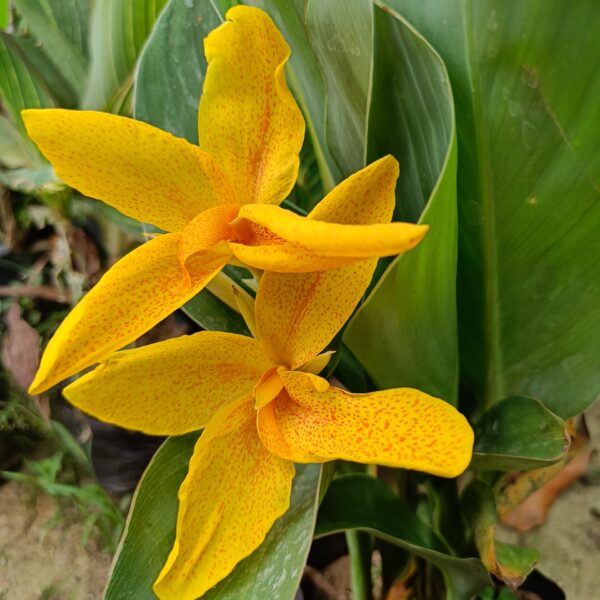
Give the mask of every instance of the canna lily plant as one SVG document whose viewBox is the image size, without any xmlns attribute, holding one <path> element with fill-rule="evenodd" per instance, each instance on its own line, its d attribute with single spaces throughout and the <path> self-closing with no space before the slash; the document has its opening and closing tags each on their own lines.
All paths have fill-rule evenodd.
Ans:
<svg viewBox="0 0 600 600">
<path fill-rule="evenodd" d="M 176 435 L 203 428 L 190 462 L 188 473 L 180 488 L 175 543 L 154 585 L 155 594 L 164 599 L 192 600 L 202 595 L 231 572 L 235 565 L 258 547 L 276 519 L 288 509 L 295 463 L 319 463 L 339 459 L 419 470 L 444 477 L 456 477 L 469 465 L 474 435 L 467 421 L 452 405 L 414 389 L 402 388 L 363 394 L 350 394 L 317 375 L 326 366 L 330 353 L 319 353 L 342 325 L 369 283 L 376 261 L 371 260 L 324 272 L 301 274 L 265 273 L 260 281 L 254 311 L 247 310 L 249 327 L 255 332 L 255 338 L 220 332 L 203 332 L 113 354 L 95 369 L 65 388 L 64 394 L 71 403 L 97 418 L 151 434 Z M 367 196 L 349 206 L 344 195 L 330 196 L 319 204 L 319 216 L 343 220 L 348 214 L 359 220 L 379 211 L 388 212 L 394 204 L 393 187 L 373 201 Z"/>
<path fill-rule="evenodd" d="M 139 121 L 102 113 L 53 109 L 23 111 L 23 117 L 29 134 L 63 181 L 90 197 L 105 201 L 125 214 L 166 231 L 119 260 L 67 317 L 47 346 L 30 393 L 37 394 L 126 346 L 198 293 L 233 259 L 253 268 L 277 272 L 316 272 L 403 252 L 415 246 L 427 232 L 427 226 L 391 222 L 392 211 L 364 214 L 360 225 L 349 209 L 336 221 L 314 211 L 305 218 L 278 207 L 295 184 L 305 127 L 303 117 L 285 82 L 284 67 L 291 51 L 268 15 L 258 9 L 236 5 L 227 14 L 227 21 L 204 40 L 208 67 L 199 109 L 199 147 Z M 378 195 L 387 193 L 398 175 L 398 163 L 389 155 L 370 165 L 329 193 L 350 208 L 356 202 L 375 201 Z"/>
</svg>

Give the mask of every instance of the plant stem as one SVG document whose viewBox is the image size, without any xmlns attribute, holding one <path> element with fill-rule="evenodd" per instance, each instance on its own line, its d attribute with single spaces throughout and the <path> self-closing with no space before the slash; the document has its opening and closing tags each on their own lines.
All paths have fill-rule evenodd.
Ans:
<svg viewBox="0 0 600 600">
<path fill-rule="evenodd" d="M 350 530 L 345 533 L 349 554 L 351 566 L 351 576 L 352 594 L 353 600 L 372 600 L 371 559 L 371 540 L 370 535 L 364 532 L 354 530 Z"/>
</svg>

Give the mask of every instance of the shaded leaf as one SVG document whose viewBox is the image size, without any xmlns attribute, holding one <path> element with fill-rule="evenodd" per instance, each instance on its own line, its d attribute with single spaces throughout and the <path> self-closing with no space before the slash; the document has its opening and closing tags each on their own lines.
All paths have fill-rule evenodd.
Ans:
<svg viewBox="0 0 600 600">
<path fill-rule="evenodd" d="M 536 399 L 525 397 L 511 397 L 503 400 L 484 413 L 477 423 L 475 429 L 476 439 L 471 467 L 475 469 L 516 470 L 526 470 L 549 465 L 561 459 L 569 447 L 569 437 L 565 429 L 565 425 L 561 419 L 549 411 Z"/>
<path fill-rule="evenodd" d="M 372 63 L 372 0 L 308 0 L 306 4 L 305 21 L 311 44 L 319 61 L 325 84 L 326 100 L 326 140 L 333 158 L 337 162 L 344 178 L 365 166 L 366 152 L 366 135 Z M 344 18 L 339 18 L 343 10 Z"/>
<path fill-rule="evenodd" d="M 332 482 L 320 507 L 315 535 L 321 536 L 348 529 L 358 529 L 367 531 L 387 541 L 397 545 L 430 562 L 440 569 L 446 582 L 448 599 L 467 600 L 486 587 L 489 583 L 489 576 L 479 560 L 470 558 L 459 558 L 452 556 L 442 539 L 427 525 L 416 516 L 403 501 L 394 495 L 383 483 L 364 474 L 353 474 L 340 477 Z"/>
<path fill-rule="evenodd" d="M 23 17 L 28 27 L 40 43 L 46 55 L 60 71 L 70 87 L 80 96 L 87 80 L 87 62 L 83 49 L 85 45 L 85 33 L 81 29 L 86 28 L 90 5 L 89 1 L 77 2 L 70 0 L 13 0 L 13 3 Z M 67 34 L 78 37 L 70 38 Z"/>
<path fill-rule="evenodd" d="M 86 109 L 119 111 L 130 86 L 134 68 L 138 55 L 160 12 L 165 4 L 166 0 L 123 0 L 119 2 L 108 0 L 97 0 L 94 7 L 90 29 L 90 66 L 89 77 L 82 101 L 82 107 Z M 154 91 L 165 102 L 162 107 L 167 106 L 166 99 Z"/>
</svg>

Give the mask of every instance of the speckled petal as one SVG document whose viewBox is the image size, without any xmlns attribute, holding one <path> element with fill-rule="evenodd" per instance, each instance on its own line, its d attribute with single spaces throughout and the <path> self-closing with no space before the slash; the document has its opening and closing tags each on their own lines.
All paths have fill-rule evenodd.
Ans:
<svg viewBox="0 0 600 600">
<path fill-rule="evenodd" d="M 320 462 L 337 459 L 416 470 L 444 477 L 455 477 L 464 471 L 470 462 L 473 443 L 473 432 L 466 419 L 450 404 L 414 389 L 404 388 L 380 391 L 367 394 L 351 394 L 333 386 L 320 393 L 305 373 L 284 371 L 281 375 L 286 389 L 274 401 L 259 411 L 258 426 L 262 441 L 271 452 L 295 462 Z"/>
<path fill-rule="evenodd" d="M 107 360 L 63 390 L 63 395 L 78 408 L 100 420 L 153 435 L 178 435 L 203 428 L 220 408 L 250 393 L 263 373 L 272 366 L 258 342 L 252 338 L 228 333 L 204 331 L 190 336 L 183 336 L 158 343 L 112 354 Z"/>
<path fill-rule="evenodd" d="M 365 259 L 343 267 L 326 271 L 296 274 L 265 272 L 261 279 L 256 301 L 257 332 L 274 362 L 296 368 L 317 355 L 331 340 L 347 320 L 369 284 L 376 264 L 376 259 Z M 335 188 L 312 211 L 308 218 L 322 221 L 346 224 L 363 224 L 390 223 L 395 203 L 394 189 L 398 173 L 398 163 L 392 156 L 386 156 L 351 176 Z"/>
<path fill-rule="evenodd" d="M 285 82 L 284 68 L 290 53 L 289 48 L 269 16 L 259 9 L 245 6 L 236 6 L 227 12 L 225 23 L 210 33 L 204 43 L 208 67 L 199 109 L 199 133 L 200 147 L 214 156 L 225 171 L 242 203 L 280 203 L 291 190 L 297 176 L 299 161 L 298 155 L 304 138 L 304 119 Z"/>
<path fill-rule="evenodd" d="M 227 260 L 211 253 L 203 264 L 199 254 L 194 258 L 193 269 L 189 271 L 189 276 L 182 270 L 178 256 L 182 234 L 172 233 L 160 236 L 142 245 L 117 262 L 67 316 L 49 342 L 43 355 L 39 369 L 29 393 L 38 394 L 64 379 L 105 358 L 113 352 L 132 342 L 195 295 L 217 274 Z"/>
<path fill-rule="evenodd" d="M 232 250 L 239 260 L 255 268 L 280 272 L 305 272 L 335 268 L 363 259 L 389 256 L 410 250 L 420 242 L 428 230 L 429 226 L 406 223 L 393 223 L 362 225 L 331 223 L 301 216 L 277 206 L 259 205 L 245 205 L 240 209 L 238 218 L 247 221 L 248 245 L 231 243 Z"/>
<path fill-rule="evenodd" d="M 64 182 L 88 196 L 104 201 L 129 216 L 168 231 L 180 231 L 201 211 L 218 204 L 232 204 L 238 202 L 223 172 L 212 157 L 186 141 L 145 123 L 122 117 L 99 112 L 56 109 L 24 110 L 22 114 L 29 134 Z"/>
<path fill-rule="evenodd" d="M 256 430 L 256 416 L 252 400 L 248 399 L 225 407 L 211 421 L 200 437 L 189 465 L 189 472 L 179 491 L 180 505 L 178 516 L 175 544 L 153 588 L 161 600 L 195 600 L 229 574 L 238 562 L 254 551 L 262 542 L 275 520 L 287 510 L 290 500 L 291 484 L 295 471 L 293 463 L 269 453 L 260 440 Z"/>
</svg>

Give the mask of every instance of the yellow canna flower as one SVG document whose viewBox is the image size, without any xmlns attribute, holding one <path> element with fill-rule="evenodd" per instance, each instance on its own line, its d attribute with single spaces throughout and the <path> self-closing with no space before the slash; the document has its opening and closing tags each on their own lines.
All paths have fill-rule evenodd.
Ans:
<svg viewBox="0 0 600 600">
<path fill-rule="evenodd" d="M 94 417 L 151 434 L 176 435 L 203 428 L 179 492 L 180 505 L 174 546 L 153 588 L 160 599 L 192 600 L 202 595 L 230 573 L 235 565 L 258 547 L 273 524 L 288 508 L 295 463 L 322 462 L 339 459 L 419 470 L 445 477 L 456 477 L 467 467 L 472 453 L 473 433 L 466 419 L 450 404 L 414 389 L 402 388 L 355 395 L 333 386 L 318 374 L 327 363 L 328 354 L 319 354 L 341 328 L 368 287 L 377 259 L 368 259 L 332 270 L 308 273 L 264 273 L 259 284 L 252 327 L 257 339 L 233 334 L 206 331 L 131 350 L 119 351 L 63 391 L 68 400 Z M 393 185 L 382 195 L 359 194 L 351 205 L 343 187 L 358 185 L 365 175 L 359 173 L 344 183 L 341 190 L 326 197 L 315 210 L 315 219 L 345 223 L 366 223 L 379 220 L 394 204 Z"/>
<path fill-rule="evenodd" d="M 101 360 L 130 343 L 199 292 L 233 257 L 252 267 L 279 272 L 309 272 L 335 268 L 374 257 L 397 254 L 415 246 L 427 232 L 427 226 L 391 222 L 392 209 L 372 215 L 363 226 L 349 225 L 353 203 L 390 192 L 398 175 L 398 163 L 390 156 L 375 162 L 330 192 L 345 199 L 349 207 L 346 221 L 330 222 L 313 212 L 306 219 L 276 206 L 288 195 L 296 180 L 305 127 L 303 117 L 285 82 L 284 68 L 291 51 L 268 15 L 256 8 L 237 6 L 228 11 L 227 20 L 204 40 L 208 67 L 199 109 L 199 147 L 142 122 L 103 113 L 49 109 L 23 111 L 26 129 L 63 181 L 90 197 L 100 199 L 132 217 L 150 223 L 168 232 L 146 243 L 117 262 L 65 319 L 48 345 L 30 392 L 39 393 L 65 378 Z"/>
</svg>

